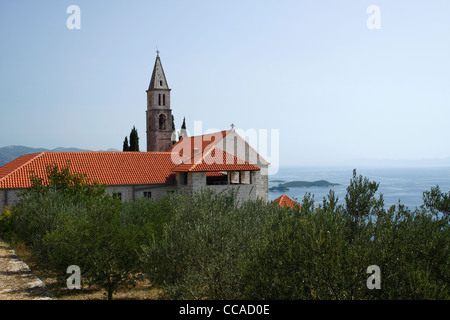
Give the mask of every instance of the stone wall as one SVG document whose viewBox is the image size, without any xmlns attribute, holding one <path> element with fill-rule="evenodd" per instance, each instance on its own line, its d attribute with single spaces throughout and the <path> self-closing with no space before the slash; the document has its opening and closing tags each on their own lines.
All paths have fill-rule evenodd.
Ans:
<svg viewBox="0 0 450 320">
<path fill-rule="evenodd" d="M 192 172 L 187 174 L 187 180 L 184 184 L 180 173 L 177 173 L 178 189 L 179 192 L 183 192 L 190 196 L 191 196 L 195 193 L 208 189 L 220 194 L 225 194 L 232 190 L 234 190 L 236 194 L 236 202 L 241 203 L 251 200 L 255 200 L 259 198 L 268 201 L 268 175 L 263 176 L 259 171 L 251 172 L 251 184 L 238 184 L 216 185 L 207 185 L 206 180 L 206 173 L 202 172 Z M 249 182 L 250 178 L 246 176 L 247 182 Z"/>
<path fill-rule="evenodd" d="M 178 189 L 176 185 L 167 185 L 155 186 L 149 185 L 147 186 L 108 186 L 106 192 L 112 195 L 119 193 L 121 194 L 121 199 L 123 202 L 136 200 L 144 196 L 144 192 L 151 192 L 151 198 L 157 199 L 165 195 L 170 192 L 174 192 Z"/>
<path fill-rule="evenodd" d="M 157 199 L 170 192 L 174 192 L 178 189 L 176 185 L 146 185 L 142 186 L 107 186 L 106 192 L 111 195 L 114 193 L 121 193 L 121 199 L 123 202 L 130 201 L 140 198 L 144 196 L 144 192 L 151 192 L 151 198 L 155 198 Z M 25 189 L 0 189 L 0 211 L 6 206 L 10 207 L 19 201 L 18 195 Z"/>
<path fill-rule="evenodd" d="M 19 201 L 19 194 L 24 190 L 22 189 L 0 189 L 0 211 L 6 206 L 10 207 Z"/>
</svg>

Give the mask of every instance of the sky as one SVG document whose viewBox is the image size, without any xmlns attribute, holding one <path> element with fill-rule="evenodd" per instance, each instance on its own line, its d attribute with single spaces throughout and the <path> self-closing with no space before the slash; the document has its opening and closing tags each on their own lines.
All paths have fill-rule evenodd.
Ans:
<svg viewBox="0 0 450 320">
<path fill-rule="evenodd" d="M 188 130 L 193 131 L 195 121 L 201 121 L 203 130 L 226 130 L 232 124 L 245 131 L 269 132 L 266 140 L 264 134 L 257 138 L 267 143 L 280 165 L 313 165 L 352 164 L 360 161 L 444 159 L 450 160 L 450 0 L 388 0 L 360 0 L 270 1 L 266 0 L 166 1 L 133 0 L 123 1 L 44 0 L 36 1 L 0 1 L 0 147 L 11 145 L 48 148 L 71 147 L 94 150 L 121 149 L 124 138 L 134 125 L 139 133 L 141 151 L 146 149 L 145 123 L 146 95 L 158 48 L 171 93 L 171 107 L 178 130 L 185 116 Z M 66 12 L 71 4 L 80 7 L 79 29 L 68 29 L 68 21 L 73 24 L 73 11 Z M 367 10 L 374 4 L 379 11 Z"/>
</svg>

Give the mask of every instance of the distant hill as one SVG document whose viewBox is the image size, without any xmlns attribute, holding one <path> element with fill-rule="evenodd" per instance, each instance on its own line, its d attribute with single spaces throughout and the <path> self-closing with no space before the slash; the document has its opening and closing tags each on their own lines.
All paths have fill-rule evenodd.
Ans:
<svg viewBox="0 0 450 320">
<path fill-rule="evenodd" d="M 23 146 L 8 146 L 0 148 L 0 167 L 13 160 L 23 155 L 27 154 L 38 153 L 48 151 L 54 152 L 75 151 L 90 151 L 92 150 L 73 148 L 69 148 L 59 147 L 51 150 L 43 148 L 34 148 Z M 114 149 L 109 149 L 106 151 L 119 151 Z"/>
<path fill-rule="evenodd" d="M 296 181 L 288 182 L 283 184 L 279 184 L 279 187 L 326 187 L 340 185 L 336 183 L 332 183 L 325 180 L 320 180 L 318 181 L 311 182 L 305 181 Z"/>
</svg>

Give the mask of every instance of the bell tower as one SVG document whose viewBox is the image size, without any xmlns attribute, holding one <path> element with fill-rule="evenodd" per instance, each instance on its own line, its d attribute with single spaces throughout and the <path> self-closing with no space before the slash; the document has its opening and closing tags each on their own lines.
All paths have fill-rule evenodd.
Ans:
<svg viewBox="0 0 450 320">
<path fill-rule="evenodd" d="M 153 151 L 164 152 L 169 150 L 172 146 L 172 112 L 170 106 L 170 90 L 164 72 L 159 55 L 159 51 L 157 51 L 157 55 L 149 87 L 147 91 L 147 109 L 146 113 L 147 137 L 147 152 Z"/>
</svg>

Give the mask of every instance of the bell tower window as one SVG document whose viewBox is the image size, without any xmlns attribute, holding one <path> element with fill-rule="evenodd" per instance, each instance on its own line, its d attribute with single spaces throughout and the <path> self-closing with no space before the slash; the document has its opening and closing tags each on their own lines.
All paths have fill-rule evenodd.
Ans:
<svg viewBox="0 0 450 320">
<path fill-rule="evenodd" d="M 161 94 L 159 94 L 158 97 L 158 105 L 161 106 Z"/>
<path fill-rule="evenodd" d="M 164 114 L 161 114 L 159 117 L 159 130 L 166 130 L 166 118 Z"/>
<path fill-rule="evenodd" d="M 167 105 L 165 103 L 165 94 L 163 94 L 163 106 Z"/>
</svg>

